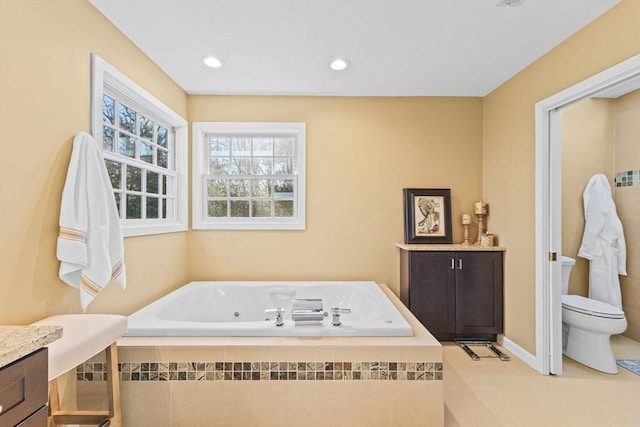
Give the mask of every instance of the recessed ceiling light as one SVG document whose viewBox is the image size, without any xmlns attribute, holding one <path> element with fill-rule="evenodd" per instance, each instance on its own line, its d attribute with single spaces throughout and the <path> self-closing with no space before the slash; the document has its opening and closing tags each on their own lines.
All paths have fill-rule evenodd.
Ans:
<svg viewBox="0 0 640 427">
<path fill-rule="evenodd" d="M 204 58 L 203 62 L 209 67 L 214 68 L 219 68 L 223 65 L 222 61 L 218 58 L 214 56 L 209 56 L 205 58 Z"/>
<path fill-rule="evenodd" d="M 350 66 L 350 64 L 348 60 L 340 58 L 337 58 L 332 61 L 330 65 L 331 69 L 338 71 L 344 70 Z"/>
<path fill-rule="evenodd" d="M 505 7 L 509 8 L 513 6 L 516 7 L 521 5 L 524 1 L 525 0 L 499 0 L 497 4 L 498 7 Z"/>
</svg>

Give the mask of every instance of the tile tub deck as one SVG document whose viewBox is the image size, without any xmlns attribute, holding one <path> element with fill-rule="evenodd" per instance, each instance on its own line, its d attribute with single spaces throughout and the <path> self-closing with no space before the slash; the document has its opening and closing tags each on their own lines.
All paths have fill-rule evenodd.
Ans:
<svg viewBox="0 0 640 427">
<path fill-rule="evenodd" d="M 382 289 L 415 330 L 413 337 L 181 337 L 125 337 L 118 341 L 122 383 L 122 402 L 125 424 L 138 427 L 153 426 L 296 426 L 301 425 L 398 426 L 442 426 L 444 421 L 442 346 L 415 318 L 387 286 L 381 285 Z M 96 359 L 77 368 L 78 405 L 90 404 L 104 386 L 102 360 Z"/>
</svg>

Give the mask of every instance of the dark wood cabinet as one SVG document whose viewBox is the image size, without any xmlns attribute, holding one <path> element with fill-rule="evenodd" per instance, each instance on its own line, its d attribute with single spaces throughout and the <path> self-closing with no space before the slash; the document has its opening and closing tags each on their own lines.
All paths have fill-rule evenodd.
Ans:
<svg viewBox="0 0 640 427">
<path fill-rule="evenodd" d="M 407 250 L 402 249 L 401 254 L 401 273 L 400 298 L 422 324 L 440 341 L 449 341 L 458 338 L 484 339 L 495 341 L 498 334 L 503 332 L 503 252 L 482 250 L 445 251 Z"/>
<path fill-rule="evenodd" d="M 47 348 L 42 348 L 0 369 L 0 427 L 46 427 L 47 423 L 48 354 Z"/>
</svg>

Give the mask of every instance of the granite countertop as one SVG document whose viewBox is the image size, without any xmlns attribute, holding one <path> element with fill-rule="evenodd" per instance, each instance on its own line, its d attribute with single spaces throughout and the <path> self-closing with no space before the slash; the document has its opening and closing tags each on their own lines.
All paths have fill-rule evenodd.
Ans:
<svg viewBox="0 0 640 427">
<path fill-rule="evenodd" d="M 28 325 L 26 326 L 0 326 L 0 368 L 5 366 L 37 350 L 62 337 L 63 331 L 61 326 L 40 326 Z"/>
<path fill-rule="evenodd" d="M 505 251 L 507 248 L 498 246 L 488 247 L 482 247 L 473 245 L 451 244 L 411 244 L 397 243 L 394 245 L 400 249 L 411 251 Z"/>
</svg>

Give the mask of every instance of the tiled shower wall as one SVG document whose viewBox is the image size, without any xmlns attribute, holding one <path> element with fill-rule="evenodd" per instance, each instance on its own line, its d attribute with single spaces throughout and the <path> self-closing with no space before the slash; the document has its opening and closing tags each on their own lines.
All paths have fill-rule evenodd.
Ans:
<svg viewBox="0 0 640 427">
<path fill-rule="evenodd" d="M 617 99 L 615 105 L 615 180 L 613 192 L 619 216 L 624 227 L 624 231 L 627 248 L 627 276 L 621 276 L 621 283 L 623 306 L 629 326 L 623 335 L 640 342 L 640 89 L 631 93 Z"/>
</svg>

